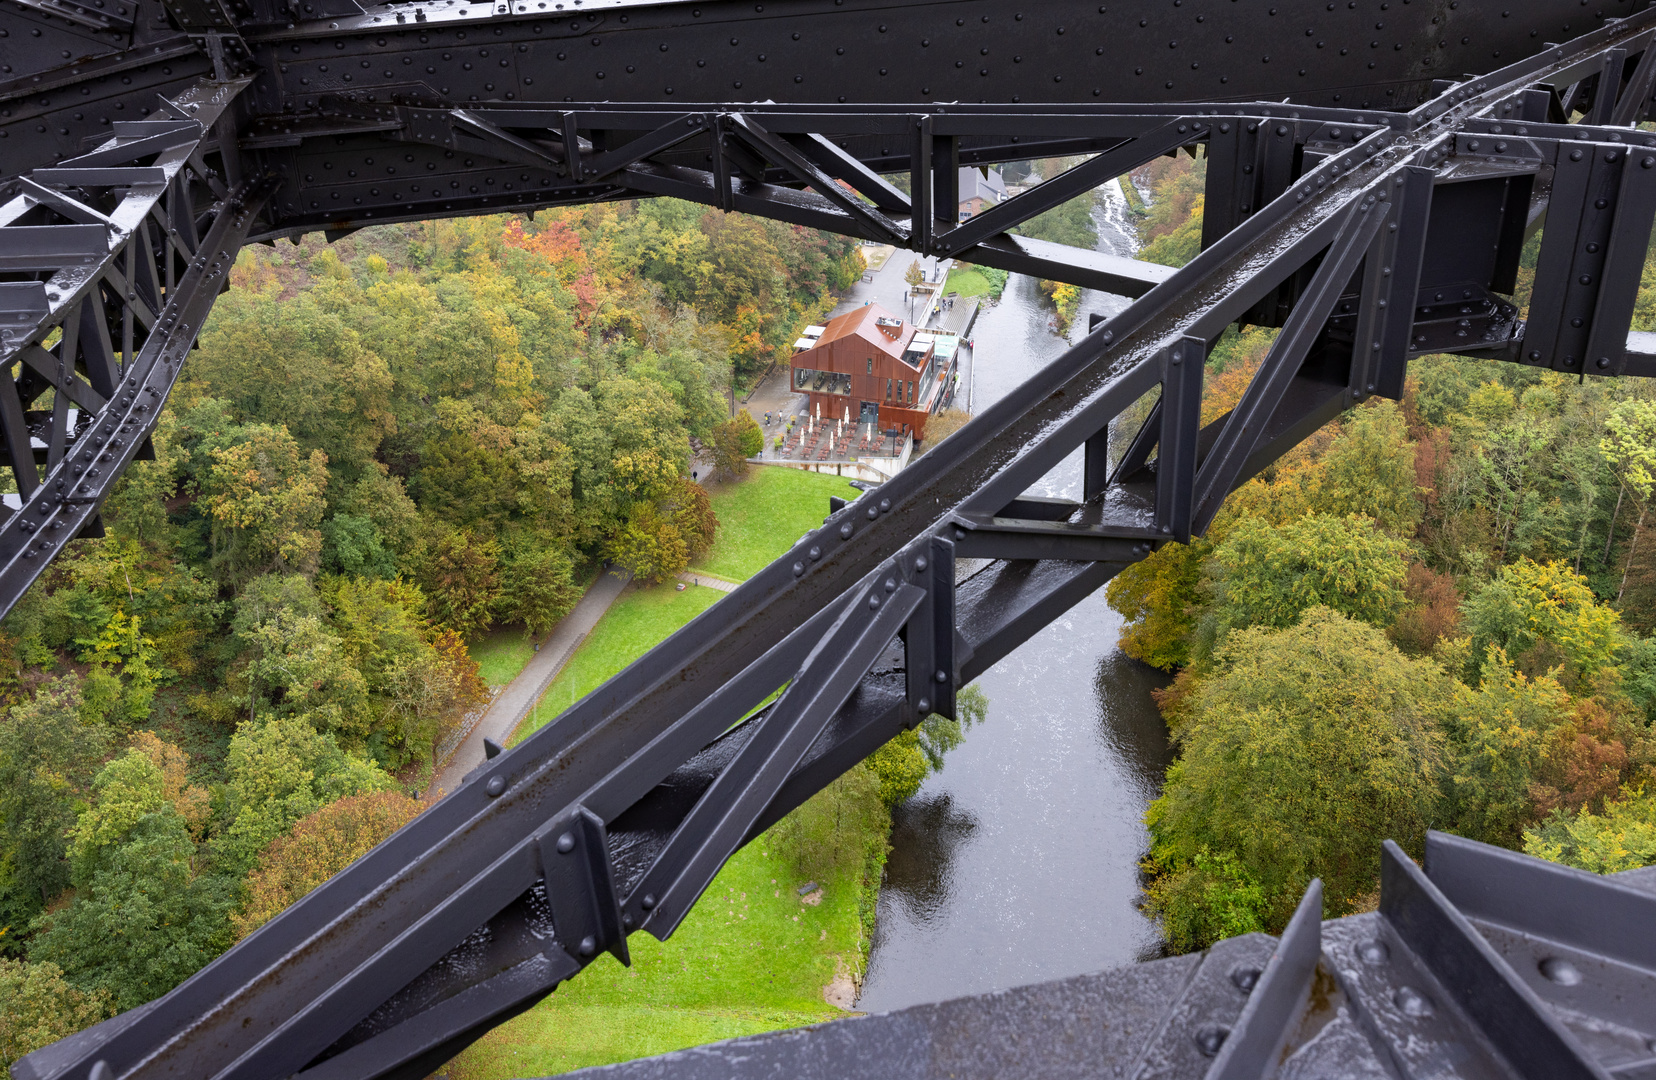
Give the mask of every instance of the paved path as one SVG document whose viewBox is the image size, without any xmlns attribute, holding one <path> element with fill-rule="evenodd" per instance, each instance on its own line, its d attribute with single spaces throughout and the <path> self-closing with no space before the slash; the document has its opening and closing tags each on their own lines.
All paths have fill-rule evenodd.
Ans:
<svg viewBox="0 0 1656 1080">
<path fill-rule="evenodd" d="M 511 733 L 534 706 L 574 652 L 621 593 L 631 577 L 617 570 L 602 573 L 573 609 L 558 625 L 516 678 L 500 692 L 476 726 L 461 743 L 427 789 L 426 798 L 430 802 L 443 793 L 455 791 L 465 776 L 485 761 L 483 742 L 486 737 L 504 746 Z"/>
<path fill-rule="evenodd" d="M 721 579 L 698 574 L 691 571 L 683 571 L 678 576 L 679 580 L 689 584 L 712 588 L 725 593 L 730 593 L 736 590 L 738 584 Z"/>
</svg>

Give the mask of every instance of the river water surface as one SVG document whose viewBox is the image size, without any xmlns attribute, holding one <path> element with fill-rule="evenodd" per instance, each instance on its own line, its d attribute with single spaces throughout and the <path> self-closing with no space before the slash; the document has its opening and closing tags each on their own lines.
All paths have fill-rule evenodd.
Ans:
<svg viewBox="0 0 1656 1080">
<path fill-rule="evenodd" d="M 976 680 L 990 701 L 987 717 L 912 799 L 897 809 L 867 975 L 856 1008 L 881 1011 L 1098 970 L 1155 954 L 1159 939 L 1153 924 L 1136 909 L 1139 860 L 1148 845 L 1142 816 L 1171 759 L 1163 722 L 1150 695 L 1167 677 L 1124 656 L 1115 646 L 1122 621 L 1097 591 Z M 1033 279 L 1013 275 L 999 304 L 981 313 L 974 328 L 972 410 L 979 413 L 1066 350 L 1071 343 L 1051 331 L 1051 309 L 1041 306 Z M 1111 184 L 1096 213 L 1101 249 L 1128 256 L 1135 250 L 1120 191 Z M 1050 477 L 1041 494 L 1078 496 L 1080 481 L 1079 453 Z M 1128 302 L 1118 297 L 1088 292 L 1070 337 L 1084 336 L 1088 312 L 1115 313 Z"/>
</svg>

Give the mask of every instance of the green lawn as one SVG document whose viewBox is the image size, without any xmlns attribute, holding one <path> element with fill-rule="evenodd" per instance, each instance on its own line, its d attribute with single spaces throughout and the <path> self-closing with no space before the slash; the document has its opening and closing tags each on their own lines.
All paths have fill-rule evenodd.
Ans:
<svg viewBox="0 0 1656 1080">
<path fill-rule="evenodd" d="M 790 861 L 772 850 L 768 835 L 732 857 L 667 944 L 642 933 L 630 936 L 631 970 L 606 956 L 535 1008 L 495 1030 L 447 1066 L 451 1080 L 489 1080 L 548 1075 L 741 1036 L 824 1021 L 845 1015 L 824 1000 L 824 990 L 838 973 L 861 969 L 865 952 L 860 916 L 860 871 L 849 869 L 814 876 L 823 887 L 820 904 L 803 904 Z M 724 487 L 712 500 L 720 525 L 714 547 L 698 571 L 742 581 L 786 551 L 803 532 L 822 524 L 829 494 L 851 498 L 859 492 L 841 478 L 781 468 L 758 467 L 744 481 Z M 515 743 L 549 721 L 725 595 L 711 588 L 669 584 L 630 588 L 609 609 L 511 739 Z"/>
<path fill-rule="evenodd" d="M 840 477 L 781 467 L 761 466 L 750 469 L 747 479 L 726 486 L 711 499 L 719 524 L 713 549 L 694 569 L 732 581 L 744 581 L 787 551 L 806 531 L 820 527 L 829 510 L 828 497 L 837 496 L 850 500 L 861 493 Z"/>
<path fill-rule="evenodd" d="M 610 607 L 513 735 L 513 745 L 555 717 L 724 595 L 715 589 L 689 585 L 681 593 L 670 583 L 647 588 L 631 587 Z"/>
<path fill-rule="evenodd" d="M 963 298 L 985 295 L 989 293 L 991 285 L 988 279 L 974 267 L 956 267 L 949 270 L 944 287 L 944 295 L 956 291 Z"/>
<path fill-rule="evenodd" d="M 843 966 L 860 966 L 861 947 L 857 892 L 851 874 L 825 881 L 820 905 L 803 904 L 786 861 L 768 850 L 767 836 L 733 856 L 667 944 L 640 932 L 629 938 L 633 966 L 629 970 L 607 955 L 528 1012 L 491 1032 L 447 1067 L 451 1080 L 492 1080 L 553 1074 L 583 1067 L 611 1063 L 733 1037 L 819 1022 L 846 1015 L 824 1001 L 823 990 Z"/>
<path fill-rule="evenodd" d="M 497 628 L 468 643 L 468 650 L 472 659 L 479 663 L 481 677 L 490 686 L 503 686 L 513 680 L 523 669 L 533 654 L 532 642 L 522 626 Z"/>
</svg>

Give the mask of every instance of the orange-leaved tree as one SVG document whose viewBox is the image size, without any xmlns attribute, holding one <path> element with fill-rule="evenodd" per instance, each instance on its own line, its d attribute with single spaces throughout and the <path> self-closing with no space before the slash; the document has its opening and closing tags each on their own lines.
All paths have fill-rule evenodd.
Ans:
<svg viewBox="0 0 1656 1080">
<path fill-rule="evenodd" d="M 245 902 L 231 918 L 237 939 L 243 938 L 309 892 L 345 868 L 418 814 L 424 804 L 394 790 L 343 798 L 302 818 L 289 834 L 273 840 L 259 853 L 257 864 L 245 880 Z"/>
</svg>

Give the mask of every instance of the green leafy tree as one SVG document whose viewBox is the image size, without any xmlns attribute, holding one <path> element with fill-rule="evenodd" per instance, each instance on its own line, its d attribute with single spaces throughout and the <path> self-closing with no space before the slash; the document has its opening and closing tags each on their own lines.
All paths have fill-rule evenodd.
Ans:
<svg viewBox="0 0 1656 1080">
<path fill-rule="evenodd" d="M 112 738 L 104 725 L 83 723 L 76 680 L 66 677 L 43 685 L 32 700 L 15 706 L 0 723 L 0 840 L 5 844 L 1 864 L 5 889 L 3 917 L 16 926 L 70 884 L 71 869 L 67 859 L 67 836 L 91 791 L 96 768 Z"/>
<path fill-rule="evenodd" d="M 1482 663 L 1493 645 L 1532 674 L 1562 664 L 1569 679 L 1588 676 L 1611 663 L 1620 640 L 1618 612 L 1599 602 L 1584 578 L 1559 562 L 1540 564 L 1524 558 L 1504 567 L 1461 605 L 1463 629 L 1471 636 L 1471 660 Z"/>
<path fill-rule="evenodd" d="M 229 825 L 213 842 L 217 864 L 228 874 L 239 876 L 251 867 L 261 849 L 301 819 L 341 797 L 391 789 L 392 780 L 385 772 L 342 751 L 331 736 L 320 732 L 306 716 L 273 716 L 241 723 L 231 740 L 225 764 L 228 780 L 224 797 Z"/>
<path fill-rule="evenodd" d="M 963 741 L 965 732 L 986 717 L 988 704 L 986 696 L 975 686 L 966 686 L 957 693 L 955 720 L 935 713 L 928 715 L 914 728 L 903 731 L 876 750 L 866 761 L 877 779 L 879 799 L 888 807 L 894 807 L 917 793 L 927 776 L 942 770 L 945 755 Z"/>
<path fill-rule="evenodd" d="M 1184 755 L 1169 769 L 1163 793 L 1146 812 L 1152 836 L 1152 864 L 1159 873 L 1176 875 L 1197 867 L 1198 854 L 1235 856 L 1227 890 L 1256 881 L 1264 891 L 1263 918 L 1267 928 L 1281 928 L 1300 893 L 1313 877 L 1323 878 L 1329 912 L 1347 913 L 1376 886 L 1381 841 L 1390 837 L 1417 850 L 1437 803 L 1443 740 L 1435 717 L 1447 693 L 1446 680 L 1434 664 L 1405 657 L 1376 629 L 1324 607 L 1306 610 L 1297 625 L 1279 630 L 1258 627 L 1234 632 L 1218 645 L 1211 674 L 1199 680 L 1185 706 L 1191 718 L 1178 734 Z M 1163 892 L 1189 897 L 1188 889 L 1170 885 Z M 1225 917 L 1214 913 L 1208 925 L 1223 925 Z"/>
<path fill-rule="evenodd" d="M 1170 671 L 1190 660 L 1190 644 L 1201 602 L 1202 558 L 1211 548 L 1211 542 L 1196 538 L 1191 545 L 1168 542 L 1143 559 L 1126 567 L 1107 584 L 1106 595 L 1109 605 L 1128 620 L 1120 635 L 1119 645 L 1126 654 L 1142 662 Z"/>
<path fill-rule="evenodd" d="M 322 546 L 320 526 L 325 509 L 324 493 L 328 483 L 327 456 L 319 449 L 303 455 L 297 442 L 283 426 L 249 425 L 243 428 L 240 441 L 210 451 L 211 464 L 199 481 L 202 503 L 212 520 L 213 565 L 227 581 L 238 584 L 259 573 L 268 571 L 316 573 Z"/>
<path fill-rule="evenodd" d="M 525 543 L 509 553 L 502 566 L 500 593 L 497 602 L 497 620 L 506 623 L 522 623 L 532 637 L 540 637 L 548 633 L 578 602 L 582 590 L 574 583 L 574 568 L 568 553 L 559 546 Z"/>
<path fill-rule="evenodd" d="M 1544 674 L 1531 679 L 1509 666 L 1499 648 L 1494 648 L 1476 690 L 1458 683 L 1445 722 L 1450 746 L 1445 815 L 1457 833 L 1490 843 L 1513 846 L 1525 824 L 1532 819 L 1532 790 L 1552 730 L 1566 719 L 1570 709 L 1570 697 L 1556 680 Z"/>
<path fill-rule="evenodd" d="M 1523 846 L 1527 854 L 1598 873 L 1605 874 L 1656 864 L 1656 791 L 1641 787 L 1628 790 L 1620 800 L 1607 803 L 1602 814 L 1584 810 L 1572 815 L 1559 810 L 1541 824 L 1523 833 Z"/>
<path fill-rule="evenodd" d="M 65 979 L 62 968 L 50 963 L 33 963 L 0 957 L 0 1067 L 7 1067 L 23 1056 L 110 1017 L 114 1012 L 109 994 L 104 991 L 85 991 Z"/>
<path fill-rule="evenodd" d="M 764 439 L 762 430 L 749 411 L 744 408 L 739 411 L 734 419 L 736 426 L 737 440 L 743 456 L 749 458 L 759 455 L 763 448 Z"/>
<path fill-rule="evenodd" d="M 1373 518 L 1380 528 L 1396 537 L 1410 536 L 1423 514 L 1415 471 L 1415 444 L 1409 439 L 1406 421 L 1397 403 L 1373 398 L 1369 404 L 1353 412 L 1340 435 L 1321 458 L 1320 492 L 1316 500 L 1318 510 L 1333 515 L 1357 514 Z"/>
<path fill-rule="evenodd" d="M 1631 398 L 1618 404 L 1605 421 L 1606 434 L 1600 444 L 1601 452 L 1616 474 L 1619 483 L 1618 506 L 1623 495 L 1631 497 L 1638 514 L 1617 594 L 1618 602 L 1625 593 L 1628 575 L 1636 554 L 1656 484 L 1656 401 Z"/>
<path fill-rule="evenodd" d="M 522 481 L 509 453 L 479 443 L 473 435 L 459 431 L 452 431 L 442 437 L 429 440 L 421 453 L 419 470 L 410 484 L 411 494 L 428 515 L 461 528 L 483 525 L 498 529 L 513 515 Z"/>
<path fill-rule="evenodd" d="M 216 306 L 187 373 L 190 384 L 209 386 L 246 421 L 283 426 L 294 434 L 303 453 L 319 450 L 353 476 L 369 467 L 381 441 L 397 429 L 392 407 L 393 377 L 383 358 L 364 346 L 350 311 L 332 311 L 311 291 L 284 298 L 280 284 L 274 281 L 232 291 Z"/>
<path fill-rule="evenodd" d="M 405 571 L 416 564 L 426 538 L 426 531 L 417 506 L 407 493 L 400 477 L 390 475 L 384 465 L 367 470 L 351 485 L 337 489 L 336 519 L 347 515 L 370 523 L 372 530 L 368 535 L 382 548 L 397 569 Z M 363 540 L 363 566 L 351 570 L 336 553 L 340 572 L 373 576 L 392 577 L 395 573 L 387 573 Z M 345 542 L 336 538 L 336 545 Z"/>
<path fill-rule="evenodd" d="M 675 576 L 689 564 L 689 546 L 674 520 L 663 516 L 652 502 L 635 503 L 633 510 L 611 543 L 609 553 L 611 559 L 640 580 L 658 582 Z"/>
<path fill-rule="evenodd" d="M 798 880 L 832 884 L 836 878 L 867 876 L 867 882 L 857 882 L 865 890 L 879 879 L 879 866 L 883 865 L 890 820 L 887 804 L 880 798 L 880 783 L 871 767 L 865 763 L 853 767 L 788 815 L 767 834 Z"/>
<path fill-rule="evenodd" d="M 121 676 L 114 686 L 117 692 L 104 716 L 127 731 L 149 717 L 158 682 L 164 671 L 158 669 L 156 642 L 142 632 L 142 620 L 117 610 L 86 657 L 100 674 L 109 673 L 118 668 Z"/>
<path fill-rule="evenodd" d="M 445 529 L 431 547 L 420 576 L 432 620 L 463 635 L 474 634 L 488 628 L 500 594 L 500 549 L 498 543 L 482 531 Z"/>
<path fill-rule="evenodd" d="M 397 576 L 398 566 L 394 556 L 384 543 L 378 529 L 372 520 L 364 516 L 348 513 L 337 513 L 321 524 L 322 539 L 321 564 L 324 571 L 352 576 L 387 579 Z"/>
<path fill-rule="evenodd" d="M 319 598 L 304 577 L 268 575 L 251 582 L 238 599 L 232 629 L 245 661 L 239 676 L 246 686 L 245 703 L 250 714 L 257 716 L 273 711 L 285 715 L 304 714 L 326 729 L 360 739 L 372 732 L 374 718 L 369 699 L 369 685 L 339 635 L 325 618 Z"/>
<path fill-rule="evenodd" d="M 1228 852 L 1214 853 L 1203 846 L 1176 870 L 1156 877 L 1146 889 L 1146 908 L 1158 921 L 1169 949 L 1176 954 L 1204 949 L 1220 939 L 1264 930 L 1268 896 L 1258 880 L 1236 856 Z"/>
<path fill-rule="evenodd" d="M 712 546 L 718 526 L 718 521 L 706 489 L 690 480 L 681 477 L 677 489 L 663 501 L 662 509 L 685 542 L 687 558 L 693 562 L 705 556 Z"/>
<path fill-rule="evenodd" d="M 192 868 L 196 849 L 183 819 L 169 804 L 143 816 L 93 861 L 87 877 L 78 877 L 75 897 L 66 908 L 41 917 L 29 947 L 29 960 L 58 964 L 79 987 L 111 994 L 118 1009 L 131 1009 L 168 991 L 208 962 L 230 943 L 228 916 L 234 896 L 234 882 L 222 877 L 195 874 Z"/>
<path fill-rule="evenodd" d="M 1314 513 L 1281 526 L 1273 526 L 1257 518 L 1242 518 L 1215 549 L 1217 610 L 1222 625 L 1284 627 L 1294 624 L 1305 610 L 1320 605 L 1376 626 L 1387 626 L 1403 606 L 1407 545 L 1377 530 L 1371 520 L 1354 514 L 1343 518 Z"/>
<path fill-rule="evenodd" d="M 80 814 L 71 832 L 69 852 L 77 880 L 89 880 L 103 856 L 128 837 L 143 818 L 172 806 L 166 795 L 163 771 L 149 756 L 138 750 L 132 750 L 106 764 L 93 781 L 98 793 L 94 805 Z"/>
</svg>

